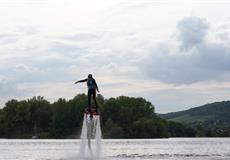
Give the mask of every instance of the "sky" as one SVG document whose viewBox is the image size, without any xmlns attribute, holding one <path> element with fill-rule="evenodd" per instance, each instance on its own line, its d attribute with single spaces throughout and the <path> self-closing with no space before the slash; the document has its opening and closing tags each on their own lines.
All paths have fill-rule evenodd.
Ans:
<svg viewBox="0 0 230 160">
<path fill-rule="evenodd" d="M 83 0 L 0 0 L 0 104 L 2 108 L 9 99 L 26 99 L 40 95 L 52 102 L 60 98 L 70 99 L 81 93 L 86 93 L 87 89 L 86 84 L 74 84 L 75 81 L 86 78 L 89 73 L 93 74 L 98 84 L 101 94 L 106 98 L 121 96 L 143 97 L 154 105 L 156 112 L 163 113 L 179 111 L 218 101 L 229 100 L 230 87 L 230 3 L 226 0 Z"/>
</svg>

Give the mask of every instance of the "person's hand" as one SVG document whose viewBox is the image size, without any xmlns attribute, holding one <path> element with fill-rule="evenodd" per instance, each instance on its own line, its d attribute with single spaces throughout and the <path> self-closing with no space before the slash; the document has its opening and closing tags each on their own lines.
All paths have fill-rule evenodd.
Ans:
<svg viewBox="0 0 230 160">
<path fill-rule="evenodd" d="M 79 83 L 77 82 L 73 83 L 75 84 Z"/>
<path fill-rule="evenodd" d="M 101 93 L 99 92 L 101 91 L 97 90 L 98 93 Z"/>
</svg>

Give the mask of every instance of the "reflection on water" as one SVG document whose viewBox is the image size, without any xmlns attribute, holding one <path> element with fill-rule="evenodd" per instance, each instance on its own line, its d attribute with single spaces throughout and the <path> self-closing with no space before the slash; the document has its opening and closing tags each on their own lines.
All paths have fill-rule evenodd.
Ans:
<svg viewBox="0 0 230 160">
<path fill-rule="evenodd" d="M 142 159 L 145 160 L 151 160 L 149 159 L 158 160 L 230 160 L 230 138 L 174 138 L 170 139 L 158 139 L 128 140 L 125 139 L 121 140 L 102 140 L 102 149 L 103 159 L 108 160 L 129 160 L 133 159 L 138 160 Z M 78 155 L 80 147 L 80 140 L 7 140 L 3 139 L 5 140 L 0 140 L 0 160 L 75 160 L 80 159 Z"/>
</svg>

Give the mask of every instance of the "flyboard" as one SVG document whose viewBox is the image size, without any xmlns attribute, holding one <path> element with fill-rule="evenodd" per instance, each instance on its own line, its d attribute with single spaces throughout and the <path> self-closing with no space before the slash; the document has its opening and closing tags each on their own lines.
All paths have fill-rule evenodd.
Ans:
<svg viewBox="0 0 230 160">
<path fill-rule="evenodd" d="M 87 153 L 86 146 L 86 142 L 88 145 L 88 152 L 90 157 L 100 158 L 101 146 L 101 135 L 100 120 L 100 116 L 98 112 L 94 107 L 89 107 L 91 108 L 86 108 L 84 112 L 84 116 L 82 128 L 81 138 L 82 142 L 80 152 L 82 158 L 85 158 Z M 95 144 L 94 145 L 94 146 L 91 145 Z M 95 143 L 92 143 L 93 142 Z"/>
</svg>

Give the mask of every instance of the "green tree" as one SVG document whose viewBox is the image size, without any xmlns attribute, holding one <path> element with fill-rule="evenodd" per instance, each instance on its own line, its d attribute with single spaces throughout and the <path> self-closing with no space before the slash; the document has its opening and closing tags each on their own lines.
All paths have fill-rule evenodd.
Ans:
<svg viewBox="0 0 230 160">
<path fill-rule="evenodd" d="M 153 119 L 141 118 L 135 121 L 134 122 L 132 126 L 133 134 L 131 138 L 153 138 L 157 137 L 158 133 L 157 134 L 157 129 L 156 124 Z"/>
<path fill-rule="evenodd" d="M 31 121 L 34 131 L 35 132 L 47 132 L 49 130 L 51 119 L 51 111 L 50 104 L 46 99 L 45 101 L 44 97 L 39 96 L 37 97 L 33 97 L 33 98 L 28 100 L 29 106 L 30 104 L 30 109 Z M 35 130 L 36 128 L 36 131 Z"/>
<path fill-rule="evenodd" d="M 123 131 L 121 127 L 117 124 L 113 122 L 113 121 L 110 117 L 106 122 L 103 128 L 103 137 L 106 138 L 122 138 L 123 136 Z"/>
<path fill-rule="evenodd" d="M 73 135 L 80 135 L 84 111 L 87 106 L 87 95 L 83 94 L 80 94 L 69 100 L 61 98 L 53 103 L 47 101 L 43 97 L 39 96 L 26 100 L 19 101 L 13 99 L 7 102 L 4 107 L 0 110 L 0 136 L 6 138 L 31 138 L 32 135 L 37 135 L 41 138 L 70 138 L 77 137 Z M 177 123 L 168 122 L 158 117 L 154 112 L 154 106 L 143 98 L 139 97 L 138 98 L 134 97 L 121 96 L 116 98 L 105 99 L 102 95 L 98 95 L 97 98 L 100 111 L 103 134 L 104 138 L 158 138 L 172 136 L 185 136 L 192 135 L 193 130 L 181 124 Z M 225 130 L 218 133 L 224 136 L 230 133 Z"/>
</svg>

